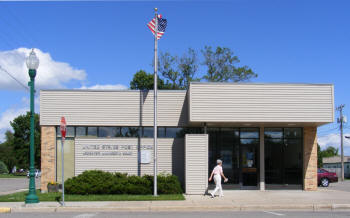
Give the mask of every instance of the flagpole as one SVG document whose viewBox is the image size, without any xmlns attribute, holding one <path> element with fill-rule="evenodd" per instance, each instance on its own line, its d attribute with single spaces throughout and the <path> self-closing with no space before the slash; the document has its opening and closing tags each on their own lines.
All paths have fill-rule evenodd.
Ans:
<svg viewBox="0 0 350 218">
<path fill-rule="evenodd" d="M 158 49 L 158 45 L 157 41 L 158 41 L 157 37 L 158 33 L 158 25 L 157 8 L 155 8 L 155 32 L 154 37 L 155 35 L 154 44 L 154 196 L 157 196 L 157 79 L 158 61 L 157 57 Z"/>
</svg>

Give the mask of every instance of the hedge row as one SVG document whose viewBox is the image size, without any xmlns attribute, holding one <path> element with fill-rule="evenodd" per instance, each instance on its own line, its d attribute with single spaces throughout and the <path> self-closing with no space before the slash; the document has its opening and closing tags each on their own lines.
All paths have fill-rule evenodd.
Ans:
<svg viewBox="0 0 350 218">
<path fill-rule="evenodd" d="M 65 192 L 68 194 L 78 194 L 82 195 L 93 194 L 135 194 L 144 195 L 153 193 L 153 176 L 146 175 L 141 177 L 137 176 L 128 176 L 127 174 L 106 172 L 98 170 L 89 170 L 91 171 L 86 171 L 79 175 L 75 177 L 68 179 L 65 183 Z M 173 175 L 158 175 L 157 180 L 157 186 L 159 194 L 178 194 L 182 193 L 182 189 L 177 177 Z"/>
</svg>

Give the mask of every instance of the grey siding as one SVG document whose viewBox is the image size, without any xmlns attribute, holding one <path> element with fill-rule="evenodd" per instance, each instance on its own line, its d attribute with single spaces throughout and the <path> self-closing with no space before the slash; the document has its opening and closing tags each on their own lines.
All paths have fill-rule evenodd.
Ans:
<svg viewBox="0 0 350 218">
<path fill-rule="evenodd" d="M 207 190 L 208 186 L 208 134 L 186 134 L 185 139 L 185 184 L 186 194 L 205 194 Z"/>
<path fill-rule="evenodd" d="M 146 174 L 153 175 L 153 139 L 147 138 L 137 139 L 139 138 L 75 138 L 75 175 L 78 175 L 84 171 L 96 169 L 112 172 L 120 172 L 135 175 L 142 175 Z M 180 181 L 183 182 L 184 172 L 184 139 L 163 138 L 165 139 L 158 139 L 158 173 L 166 173 L 173 174 L 179 177 Z M 143 149 L 150 150 L 151 154 L 151 162 L 147 164 L 139 164 L 139 148 Z M 129 155 L 105 155 L 101 153 L 98 155 L 84 155 L 84 152 L 128 152 L 128 151 L 132 153 Z M 130 146 L 128 150 L 121 147 L 117 149 L 102 149 L 102 145 L 107 145 Z M 100 149 L 86 149 L 86 146 L 90 146 L 92 145 L 98 145 Z"/>
<path fill-rule="evenodd" d="M 312 84 L 244 84 L 221 83 L 191 83 L 189 93 L 190 98 L 189 103 L 189 110 L 190 122 L 285 122 L 302 123 L 306 122 L 320 124 L 333 122 L 333 101 L 333 85 L 321 84 L 322 85 Z"/>
<path fill-rule="evenodd" d="M 76 90 L 42 90 L 40 93 L 40 125 L 59 125 L 61 115 L 66 117 L 67 125 L 82 125 L 115 126 L 153 126 L 153 91 L 146 92 L 134 91 L 98 91 Z M 187 111 L 187 103 L 185 109 L 186 91 L 159 91 L 158 96 L 158 126 L 182 126 L 186 125 L 188 120 Z"/>
</svg>

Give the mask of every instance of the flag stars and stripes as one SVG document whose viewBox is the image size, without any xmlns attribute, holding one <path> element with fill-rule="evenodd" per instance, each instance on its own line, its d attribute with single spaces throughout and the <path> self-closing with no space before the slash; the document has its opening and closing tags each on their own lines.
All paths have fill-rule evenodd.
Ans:
<svg viewBox="0 0 350 218">
<path fill-rule="evenodd" d="M 158 24 L 157 33 L 157 39 L 160 39 L 164 33 L 167 26 L 167 20 L 162 18 L 162 16 L 160 15 L 158 15 L 157 20 Z M 154 36 L 155 32 L 155 18 L 153 18 L 147 25 L 149 29 L 150 29 Z"/>
</svg>

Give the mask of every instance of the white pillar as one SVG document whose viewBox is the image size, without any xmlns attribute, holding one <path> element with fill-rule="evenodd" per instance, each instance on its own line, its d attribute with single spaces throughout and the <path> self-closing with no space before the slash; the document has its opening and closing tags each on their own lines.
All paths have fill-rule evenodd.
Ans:
<svg viewBox="0 0 350 218">
<path fill-rule="evenodd" d="M 260 160 L 260 191 L 265 191 L 265 157 L 264 150 L 265 152 L 264 146 L 265 148 L 264 141 L 264 127 L 260 127 Z"/>
</svg>

